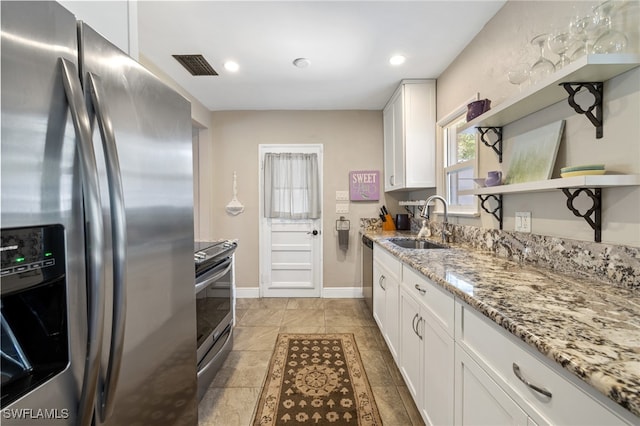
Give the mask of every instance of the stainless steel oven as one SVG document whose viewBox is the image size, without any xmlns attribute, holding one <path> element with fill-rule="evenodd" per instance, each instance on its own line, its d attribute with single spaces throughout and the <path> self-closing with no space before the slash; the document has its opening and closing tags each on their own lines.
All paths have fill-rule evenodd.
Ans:
<svg viewBox="0 0 640 426">
<path fill-rule="evenodd" d="M 195 243 L 196 301 L 198 384 L 198 396 L 201 400 L 215 375 L 231 350 L 233 340 L 234 272 L 234 259 L 233 255 L 238 244 L 233 241 L 223 241 L 221 242 L 199 242 Z"/>
</svg>

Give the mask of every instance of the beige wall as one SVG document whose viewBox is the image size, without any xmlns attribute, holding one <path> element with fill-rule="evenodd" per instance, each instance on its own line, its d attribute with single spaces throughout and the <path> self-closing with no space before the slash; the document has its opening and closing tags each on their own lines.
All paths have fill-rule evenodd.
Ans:
<svg viewBox="0 0 640 426">
<path fill-rule="evenodd" d="M 207 128 L 201 136 L 200 159 L 200 185 L 201 239 L 238 238 L 237 286 L 258 287 L 258 144 L 319 143 L 324 144 L 324 216 L 323 227 L 324 287 L 351 287 L 360 285 L 358 223 L 359 217 L 375 217 L 379 206 L 385 202 L 392 214 L 402 212 L 396 200 L 425 198 L 435 191 L 386 194 L 380 202 L 350 203 L 351 234 L 349 250 L 345 256 L 338 248 L 335 230 L 335 190 L 348 190 L 348 171 L 362 169 L 382 170 L 382 111 L 243 111 L 210 112 L 196 102 L 192 114 L 195 121 Z M 521 61 L 534 62 L 535 51 L 527 44 L 532 36 L 568 19 L 577 10 L 582 12 L 597 3 L 555 1 L 541 2 L 509 1 L 438 79 L 438 118 L 442 118 L 476 93 L 492 100 L 494 106 L 518 91 L 508 81 L 505 74 L 511 65 Z M 516 135 L 559 119 L 566 119 L 565 137 L 560 147 L 554 177 L 559 177 L 559 168 L 565 165 L 602 162 L 611 170 L 627 173 L 640 173 L 640 68 L 609 81 L 605 86 L 604 139 L 595 140 L 595 130 L 585 117 L 576 115 L 564 101 L 505 127 L 505 144 Z M 557 192 L 505 196 L 504 230 L 514 230 L 514 211 L 532 211 L 532 233 L 592 241 L 593 232 L 583 219 L 574 217 L 567 209 L 564 194 Z M 603 189 L 603 242 L 640 246 L 640 187 Z M 224 208 L 232 196 L 232 176 L 234 169 L 238 174 L 238 197 L 245 207 L 245 213 L 235 217 L 227 215 Z M 480 147 L 480 175 L 500 167 L 491 149 Z M 479 218 L 463 219 L 452 218 L 454 222 L 493 228 L 497 227 L 495 219 L 483 212 Z M 632 45 L 638 48 L 638 8 L 632 9 L 627 21 Z M 141 62 L 159 74 L 163 74 L 142 58 Z"/>
<path fill-rule="evenodd" d="M 506 76 L 510 66 L 522 61 L 532 63 L 535 59 L 535 51 L 527 44 L 533 35 L 567 22 L 569 16 L 577 11 L 585 11 L 598 2 L 532 1 L 509 1 L 493 18 L 438 79 L 437 118 L 442 118 L 476 93 L 480 92 L 480 98 L 490 98 L 494 106 L 517 92 L 517 88 L 509 83 Z M 559 169 L 567 165 L 604 163 L 608 169 L 616 172 L 640 174 L 640 69 L 636 68 L 606 83 L 604 89 L 604 138 L 595 140 L 595 130 L 586 117 L 575 114 L 572 108 L 564 101 L 522 119 L 503 128 L 506 145 L 514 136 L 551 122 L 566 119 L 564 138 L 560 146 L 553 177 L 559 177 Z M 592 241 L 594 233 L 583 219 L 575 217 L 566 207 L 566 198 L 561 191 L 535 194 L 509 195 L 504 197 L 504 230 L 513 230 L 515 211 L 528 211 L 532 213 L 532 233 Z M 603 189 L 602 241 L 617 244 L 640 246 L 640 187 Z M 501 168 L 492 150 L 481 145 L 479 154 L 480 162 L 479 176 L 486 176 L 487 171 Z M 639 7 L 630 7 L 626 19 L 627 30 L 633 49 L 638 49 L 638 19 Z M 483 212 L 480 219 L 457 219 L 462 223 L 492 228 L 498 223 L 490 216 Z"/>
<path fill-rule="evenodd" d="M 225 112 L 213 112 L 212 129 L 213 151 L 210 166 L 213 171 L 210 226 L 213 238 L 239 238 L 236 275 L 237 287 L 257 287 L 259 270 L 258 228 L 259 224 L 259 190 L 258 185 L 259 173 L 258 144 L 322 144 L 324 149 L 323 192 L 323 252 L 324 264 L 323 275 L 324 287 L 351 287 L 360 285 L 360 246 L 358 235 L 360 217 L 376 217 L 379 206 L 384 202 L 350 202 L 350 213 L 345 215 L 351 222 L 350 246 L 346 254 L 339 250 L 334 222 L 341 216 L 335 213 L 335 190 L 348 190 L 348 172 L 352 170 L 382 170 L 382 111 L 229 111 Z M 225 207 L 232 197 L 233 170 L 237 171 L 238 187 L 238 198 L 245 207 L 245 212 L 237 216 L 230 216 L 225 211 Z"/>
</svg>

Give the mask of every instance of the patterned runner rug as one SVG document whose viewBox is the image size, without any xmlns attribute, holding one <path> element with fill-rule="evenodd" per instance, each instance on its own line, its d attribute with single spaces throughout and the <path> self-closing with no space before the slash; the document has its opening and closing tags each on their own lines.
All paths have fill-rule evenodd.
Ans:
<svg viewBox="0 0 640 426">
<path fill-rule="evenodd" d="M 355 342 L 354 334 L 279 334 L 252 425 L 360 425 L 364 426 L 383 425 Z"/>
</svg>

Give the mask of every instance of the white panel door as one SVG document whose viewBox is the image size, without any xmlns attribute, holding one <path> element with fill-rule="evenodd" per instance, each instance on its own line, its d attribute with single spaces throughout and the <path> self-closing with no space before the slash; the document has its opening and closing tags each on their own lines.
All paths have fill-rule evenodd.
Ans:
<svg viewBox="0 0 640 426">
<path fill-rule="evenodd" d="M 261 297 L 320 297 L 322 285 L 322 242 L 321 227 L 322 219 L 273 219 L 264 217 L 263 180 L 263 174 L 264 154 L 268 152 L 318 153 L 318 161 L 320 188 L 322 188 L 322 145 L 312 144 L 310 145 L 260 145 L 260 213 L 260 291 Z"/>
<path fill-rule="evenodd" d="M 271 219 L 270 249 L 268 254 L 270 269 L 265 275 L 263 285 L 263 297 L 320 297 L 320 291 L 314 259 L 316 251 L 315 247 L 320 237 L 319 233 L 314 235 L 313 231 L 317 229 L 316 220 L 299 220 L 298 221 Z"/>
</svg>

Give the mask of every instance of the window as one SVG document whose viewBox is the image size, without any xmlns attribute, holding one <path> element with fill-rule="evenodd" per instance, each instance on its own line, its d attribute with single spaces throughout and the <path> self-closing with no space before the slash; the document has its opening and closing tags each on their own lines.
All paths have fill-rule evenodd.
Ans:
<svg viewBox="0 0 640 426">
<path fill-rule="evenodd" d="M 466 107 L 461 107 L 448 117 L 443 124 L 444 166 L 444 175 L 445 197 L 449 203 L 449 212 L 455 214 L 478 214 L 478 203 L 474 195 L 461 195 L 460 192 L 474 189 L 473 179 L 476 175 L 477 163 L 477 138 L 474 128 L 461 133 L 457 130 L 466 123 Z"/>
<path fill-rule="evenodd" d="M 265 217 L 272 218 L 297 219 L 320 218 L 320 201 L 318 163 L 318 156 L 314 153 L 266 153 L 264 159 L 264 189 Z"/>
</svg>

